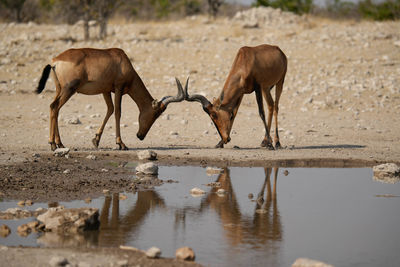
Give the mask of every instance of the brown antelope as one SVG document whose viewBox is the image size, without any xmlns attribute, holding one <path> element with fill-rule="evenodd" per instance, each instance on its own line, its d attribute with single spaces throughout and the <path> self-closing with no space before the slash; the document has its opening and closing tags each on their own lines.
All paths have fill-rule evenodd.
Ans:
<svg viewBox="0 0 400 267">
<path fill-rule="evenodd" d="M 98 147 L 104 128 L 108 120 L 114 111 L 114 107 L 111 95 L 112 91 L 114 93 L 116 133 L 116 142 L 119 146 L 119 149 L 126 150 L 126 145 L 122 142 L 120 132 L 121 101 L 123 94 L 128 94 L 136 103 L 139 109 L 139 129 L 136 136 L 142 141 L 154 122 L 167 107 L 170 102 L 181 102 L 184 98 L 184 93 L 182 87 L 178 87 L 178 92 L 177 96 L 169 96 L 163 97 L 161 101 L 155 100 L 150 94 L 139 76 L 134 69 L 130 61 L 124 51 L 118 48 L 102 49 L 83 48 L 81 49 L 70 49 L 65 51 L 53 59 L 51 64 L 48 64 L 44 69 L 36 91 L 38 94 L 42 92 L 44 88 L 51 70 L 56 87 L 56 95 L 54 100 L 50 106 L 50 134 L 49 141 L 52 150 L 64 147 L 61 141 L 58 126 L 58 116 L 60 108 L 65 104 L 74 93 L 80 93 L 88 95 L 102 94 L 107 105 L 107 112 L 102 124 L 92 141 L 95 147 Z"/>
<path fill-rule="evenodd" d="M 264 124 L 265 130 L 265 137 L 260 146 L 274 149 L 270 135 L 270 131 L 273 113 L 275 118 L 275 148 L 281 148 L 278 132 L 278 109 L 279 101 L 283 86 L 285 76 L 287 69 L 287 59 L 284 53 L 277 46 L 263 45 L 253 47 L 243 47 L 239 49 L 223 88 L 220 97 L 211 103 L 207 98 L 201 95 L 188 95 L 187 85 L 185 89 L 185 99 L 188 101 L 196 101 L 201 103 L 204 111 L 208 114 L 215 125 L 222 140 L 215 146 L 221 148 L 230 141 L 230 132 L 236 115 L 244 94 L 249 94 L 255 91 L 258 106 L 259 114 Z M 268 106 L 268 125 L 266 124 L 262 96 L 263 94 Z M 275 104 L 270 92 L 273 86 L 276 86 L 275 95 Z M 178 87 L 183 88 L 179 83 Z"/>
</svg>

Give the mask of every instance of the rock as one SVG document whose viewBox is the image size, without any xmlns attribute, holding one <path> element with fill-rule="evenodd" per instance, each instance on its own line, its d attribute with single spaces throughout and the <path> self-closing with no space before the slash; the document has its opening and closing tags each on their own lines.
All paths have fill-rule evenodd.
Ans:
<svg viewBox="0 0 400 267">
<path fill-rule="evenodd" d="M 25 203 L 25 205 L 30 206 L 31 206 L 35 203 L 31 200 L 26 200 Z"/>
<path fill-rule="evenodd" d="M 24 237 L 30 234 L 31 230 L 31 228 L 29 228 L 27 224 L 23 224 L 23 225 L 18 226 L 17 231 L 19 235 Z"/>
<path fill-rule="evenodd" d="M 18 202 L 17 205 L 22 207 L 25 206 L 25 201 L 22 200 Z"/>
<path fill-rule="evenodd" d="M 138 165 L 135 170 L 137 174 L 150 175 L 157 175 L 158 173 L 158 166 L 155 164 L 151 162 L 147 163 L 146 163 Z"/>
<path fill-rule="evenodd" d="M 39 226 L 39 222 L 37 221 L 32 221 L 26 224 L 30 229 L 35 230 L 37 230 L 35 229 Z"/>
<path fill-rule="evenodd" d="M 6 225 L 4 224 L 0 226 L 0 236 L 2 237 L 6 237 L 11 233 L 11 229 Z"/>
<path fill-rule="evenodd" d="M 141 150 L 143 151 L 138 151 L 137 154 L 139 160 L 156 160 L 157 158 L 157 153 L 151 150 Z"/>
<path fill-rule="evenodd" d="M 327 264 L 323 262 L 310 259 L 306 258 L 299 258 L 293 263 L 292 267 L 333 267 L 333 265 Z"/>
<path fill-rule="evenodd" d="M 116 262 L 117 266 L 124 267 L 128 266 L 128 260 L 120 260 Z M 79 267 L 81 267 L 80 265 Z"/>
<path fill-rule="evenodd" d="M 55 208 L 49 208 L 48 211 L 38 216 L 37 219 L 45 225 L 45 230 L 50 231 L 61 233 L 71 233 L 82 232 L 88 230 L 92 230 L 98 229 L 100 223 L 98 219 L 99 215 L 98 209 L 94 208 L 79 208 L 65 209 L 61 207 Z"/>
<path fill-rule="evenodd" d="M 388 163 L 379 165 L 373 167 L 373 171 L 374 175 L 373 179 L 381 182 L 394 184 L 400 181 L 400 168 L 397 164 L 391 163 Z"/>
<path fill-rule="evenodd" d="M 210 176 L 222 173 L 223 171 L 224 170 L 220 168 L 208 167 L 206 169 L 206 173 L 209 177 Z"/>
<path fill-rule="evenodd" d="M 161 250 L 158 248 L 156 247 L 153 247 L 149 248 L 146 252 L 146 256 L 149 258 L 159 258 L 161 254 Z"/>
<path fill-rule="evenodd" d="M 4 212 L 9 213 L 15 215 L 20 212 L 23 211 L 19 208 L 10 208 L 8 209 Z"/>
<path fill-rule="evenodd" d="M 176 137 L 180 134 L 179 133 L 175 131 L 171 131 L 170 130 L 169 135 L 173 136 L 177 136 Z"/>
<path fill-rule="evenodd" d="M 289 172 L 288 170 L 285 170 L 284 173 L 285 176 L 288 176 Z"/>
<path fill-rule="evenodd" d="M 51 266 L 56 267 L 61 266 L 65 266 L 69 264 L 68 260 L 66 258 L 58 256 L 54 256 L 50 259 L 49 264 Z"/>
<path fill-rule="evenodd" d="M 253 199 L 254 195 L 251 193 L 249 193 L 248 196 L 249 199 Z"/>
<path fill-rule="evenodd" d="M 190 191 L 190 194 L 193 196 L 197 196 L 205 194 L 205 191 L 199 188 L 195 187 L 196 188 L 192 188 Z"/>
<path fill-rule="evenodd" d="M 217 190 L 218 197 L 219 196 L 224 196 L 226 193 L 225 189 L 221 189 L 223 188 Z"/>
<path fill-rule="evenodd" d="M 208 183 L 207 186 L 210 186 L 215 188 L 216 187 L 221 187 L 221 183 L 219 182 L 210 182 L 212 183 Z"/>
<path fill-rule="evenodd" d="M 73 125 L 82 124 L 82 123 L 79 119 L 78 117 L 74 117 L 72 118 L 66 119 L 65 122 L 69 124 L 75 124 Z"/>
<path fill-rule="evenodd" d="M 68 174 L 72 171 L 69 169 L 67 169 L 63 171 L 64 174 Z"/>
<path fill-rule="evenodd" d="M 259 214 L 264 214 L 268 212 L 264 209 L 256 209 L 256 211 L 255 212 Z"/>
<path fill-rule="evenodd" d="M 92 160 L 96 160 L 96 156 L 91 154 L 89 155 L 85 158 Z"/>
<path fill-rule="evenodd" d="M 122 200 L 126 200 L 127 198 L 128 197 L 124 194 L 119 194 L 119 199 Z"/>
<path fill-rule="evenodd" d="M 57 148 L 53 153 L 54 156 L 61 157 L 68 155 L 68 154 L 70 151 L 70 149 L 68 148 Z"/>
<path fill-rule="evenodd" d="M 259 28 L 259 24 L 257 20 L 252 20 L 254 21 L 245 21 L 242 25 L 243 28 Z"/>
<path fill-rule="evenodd" d="M 195 259 L 195 254 L 192 248 L 188 247 L 182 247 L 178 249 L 177 248 L 175 255 L 178 260 L 190 261 L 194 261 Z"/>
<path fill-rule="evenodd" d="M 276 9 L 269 7 L 257 7 L 246 10 L 237 12 L 233 18 L 234 22 L 235 21 L 241 22 L 243 27 L 247 24 L 247 27 L 261 27 L 266 26 L 275 25 L 280 28 L 286 28 L 290 27 L 295 23 L 300 23 L 303 18 L 293 13 L 281 11 L 280 9 Z"/>
</svg>

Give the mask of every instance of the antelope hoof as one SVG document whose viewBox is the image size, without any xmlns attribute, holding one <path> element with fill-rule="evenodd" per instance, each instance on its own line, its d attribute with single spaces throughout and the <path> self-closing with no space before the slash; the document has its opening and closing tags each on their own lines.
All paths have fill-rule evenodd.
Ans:
<svg viewBox="0 0 400 267">
<path fill-rule="evenodd" d="M 57 144 L 57 147 L 60 148 L 65 148 L 64 145 L 60 142 L 61 143 Z"/>
<path fill-rule="evenodd" d="M 55 143 L 53 142 L 50 143 L 51 146 L 51 150 L 54 151 L 55 151 L 57 147 Z"/>
<path fill-rule="evenodd" d="M 128 147 L 123 143 L 118 143 L 119 147 L 119 150 L 128 150 Z"/>
<path fill-rule="evenodd" d="M 274 148 L 271 142 L 264 139 L 261 144 L 261 147 L 264 147 L 270 150 L 274 150 Z"/>
<path fill-rule="evenodd" d="M 92 142 L 96 149 L 97 147 L 98 149 L 99 142 L 100 141 L 96 138 L 94 138 L 93 137 Z"/>
<path fill-rule="evenodd" d="M 224 147 L 224 143 L 222 139 L 215 147 L 216 148 L 223 148 Z"/>
<path fill-rule="evenodd" d="M 279 141 L 277 143 L 276 141 L 275 148 L 277 150 L 282 148 L 282 147 Z"/>
</svg>

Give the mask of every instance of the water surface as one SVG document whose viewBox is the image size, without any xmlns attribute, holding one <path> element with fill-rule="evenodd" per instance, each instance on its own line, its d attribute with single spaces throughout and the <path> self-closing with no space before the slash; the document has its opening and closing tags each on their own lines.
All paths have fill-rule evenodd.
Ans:
<svg viewBox="0 0 400 267">
<path fill-rule="evenodd" d="M 32 246 L 113 246 L 126 245 L 145 250 L 152 246 L 160 247 L 164 257 L 173 257 L 176 249 L 183 246 L 190 246 L 195 250 L 197 262 L 212 266 L 290 266 L 298 257 L 307 257 L 319 260 L 338 266 L 400 266 L 400 258 L 398 250 L 400 237 L 400 184 L 387 184 L 372 180 L 372 170 L 368 168 L 331 169 L 327 168 L 227 168 L 219 175 L 208 176 L 205 169 L 200 167 L 170 167 L 160 166 L 159 179 L 175 179 L 179 183 L 173 183 L 135 194 L 127 193 L 128 199 L 120 201 L 117 194 L 93 200 L 89 205 L 83 201 L 60 202 L 67 207 L 78 207 L 87 206 L 100 208 L 101 229 L 83 236 L 64 238 L 46 233 L 42 235 L 34 233 L 24 238 L 15 234 L 17 226 L 34 218 L 16 221 L 0 221 L 10 226 L 13 233 L 6 238 L 0 238 L 0 244 L 11 246 L 21 245 Z M 216 194 L 216 190 L 205 184 L 218 181 L 227 193 L 223 196 Z M 199 187 L 206 191 L 205 195 L 198 197 L 191 196 L 189 192 L 194 187 Z M 0 202 L 0 211 L 17 205 L 15 201 Z M 38 203 L 29 208 L 47 207 L 47 203 Z M 285 171 L 290 172 L 286 177 Z M 249 194 L 254 195 L 251 200 Z"/>
</svg>

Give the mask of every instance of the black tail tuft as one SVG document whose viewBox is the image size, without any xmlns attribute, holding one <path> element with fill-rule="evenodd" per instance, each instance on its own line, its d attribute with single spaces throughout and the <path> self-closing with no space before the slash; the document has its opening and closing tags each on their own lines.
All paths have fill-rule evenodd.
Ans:
<svg viewBox="0 0 400 267">
<path fill-rule="evenodd" d="M 47 64 L 43 70 L 42 75 L 37 88 L 36 91 L 37 94 L 39 94 L 44 90 L 46 82 L 49 76 L 51 70 L 51 66 L 49 63 L 48 66 Z"/>
</svg>

